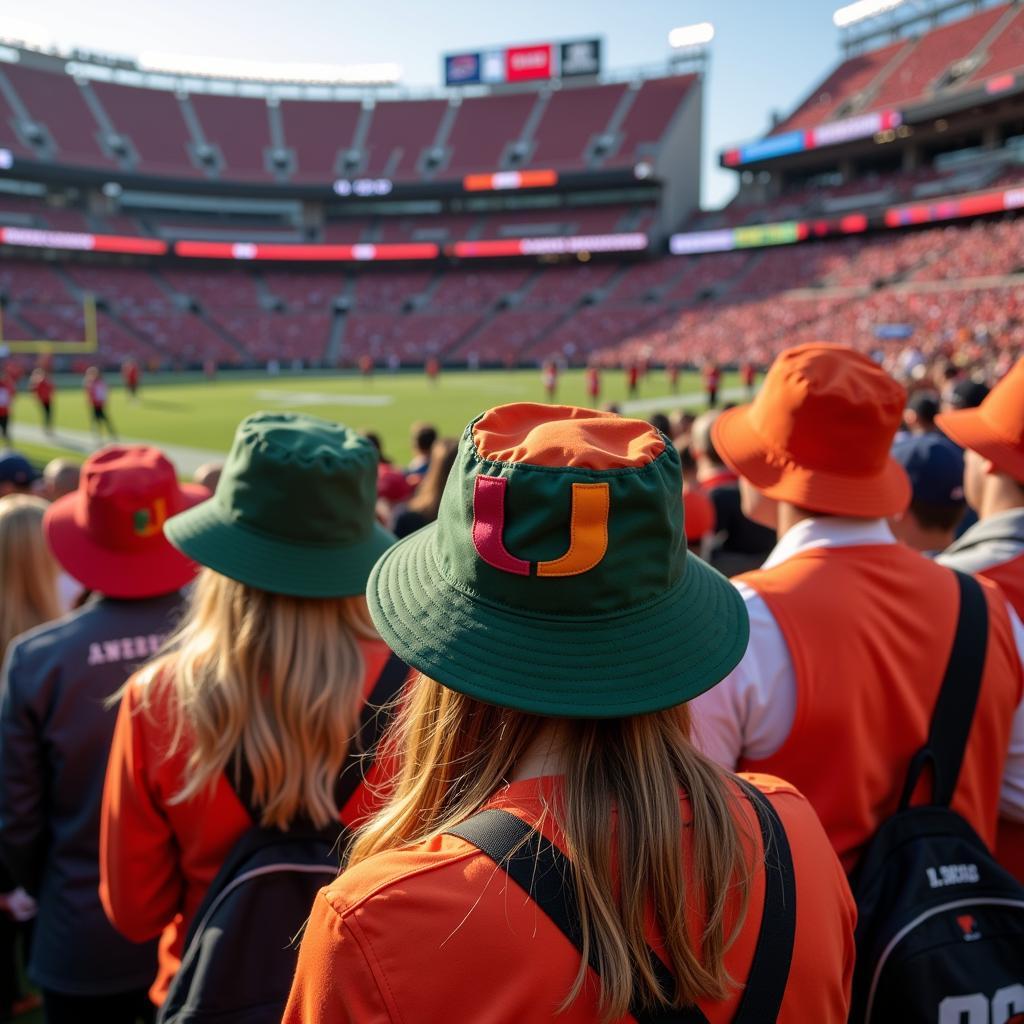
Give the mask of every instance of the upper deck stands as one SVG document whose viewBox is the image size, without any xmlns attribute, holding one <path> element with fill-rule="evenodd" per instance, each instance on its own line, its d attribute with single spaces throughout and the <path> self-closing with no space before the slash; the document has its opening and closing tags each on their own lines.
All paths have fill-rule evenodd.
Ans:
<svg viewBox="0 0 1024 1024">
<path fill-rule="evenodd" d="M 987 47 L 985 56 L 969 81 L 975 82 L 1024 67 L 1024 7 L 1020 7 L 1011 20 Z"/>
<path fill-rule="evenodd" d="M 230 180 L 273 180 L 274 175 L 266 168 L 265 153 L 271 146 L 268 115 L 266 101 L 260 98 L 192 94 L 191 103 L 202 128 L 205 141 L 218 147 L 224 159 L 225 166 L 221 170 L 221 177 Z"/>
<path fill-rule="evenodd" d="M 296 164 L 291 180 L 298 182 L 330 182 L 338 176 L 339 154 L 351 147 L 362 108 L 359 102 L 309 101 L 282 100 L 280 108 L 285 144 L 295 152 Z"/>
<path fill-rule="evenodd" d="M 365 145 L 366 158 L 361 173 L 371 176 L 381 176 L 395 179 L 410 180 L 419 177 L 419 162 L 423 152 L 433 144 L 448 104 L 446 100 L 401 101 L 380 102 L 374 109 Z"/>
<path fill-rule="evenodd" d="M 592 139 L 606 130 L 611 117 L 627 88 L 626 84 L 615 84 L 563 89 L 552 93 L 535 132 L 535 148 L 529 160 L 530 166 L 563 169 L 577 169 L 586 167 L 587 146 Z"/>
<path fill-rule="evenodd" d="M 937 82 L 940 77 L 954 62 L 968 56 L 1005 13 L 1005 4 L 979 12 L 967 18 L 937 28 L 921 37 L 912 51 L 886 79 L 870 103 L 871 109 L 884 109 L 898 107 L 923 97 Z"/>
<path fill-rule="evenodd" d="M 117 132 L 129 138 L 138 158 L 137 169 L 143 173 L 180 177 L 202 177 L 203 171 L 190 160 L 188 148 L 190 137 L 179 102 L 173 93 L 161 90 L 126 86 L 102 82 L 93 82 L 92 87 Z"/>
<path fill-rule="evenodd" d="M 442 177 L 456 177 L 475 172 L 491 171 L 502 167 L 502 159 L 508 146 L 520 137 L 527 118 L 537 101 L 537 94 L 530 92 L 463 99 L 446 142 L 451 152 Z"/>
<path fill-rule="evenodd" d="M 105 153 L 99 141 L 100 128 L 74 79 L 65 74 L 56 74 L 14 64 L 5 64 L 3 70 L 33 120 L 46 126 L 56 148 L 56 156 L 61 162 L 92 167 L 111 167 L 117 165 Z"/>
<path fill-rule="evenodd" d="M 611 165 L 627 165 L 650 153 L 646 151 L 660 142 L 683 100 L 697 81 L 697 75 L 682 75 L 672 77 L 645 81 L 640 88 L 621 125 L 621 140 L 615 154 L 606 162 Z"/>
<path fill-rule="evenodd" d="M 904 39 L 872 51 L 860 54 L 845 61 L 834 70 L 792 114 L 773 129 L 773 134 L 797 130 L 805 130 L 821 124 L 840 114 L 844 106 L 871 86 L 885 70 L 893 64 L 901 54 L 914 44 Z"/>
</svg>

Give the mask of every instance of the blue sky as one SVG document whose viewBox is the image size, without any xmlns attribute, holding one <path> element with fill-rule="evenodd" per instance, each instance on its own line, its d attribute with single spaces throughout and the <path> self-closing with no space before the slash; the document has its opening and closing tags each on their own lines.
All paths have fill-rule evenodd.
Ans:
<svg viewBox="0 0 1024 1024">
<path fill-rule="evenodd" d="M 254 59 L 340 62 L 396 61 L 403 66 L 406 85 L 438 86 L 441 52 L 490 45 L 598 35 L 604 37 L 606 66 L 622 68 L 661 62 L 668 57 L 667 33 L 673 27 L 706 20 L 716 24 L 711 70 L 705 94 L 704 203 L 718 206 L 734 189 L 734 174 L 716 169 L 715 156 L 724 146 L 754 138 L 766 129 L 772 109 L 789 110 L 838 59 L 838 35 L 830 18 L 839 0 L 522 0 L 510 4 L 460 0 L 379 0 L 367 3 L 338 0 L 109 0 L 88 4 L 78 0 L 6 0 L 0 15 L 0 33 L 7 18 L 43 28 L 56 42 L 133 56 L 145 50 Z"/>
</svg>

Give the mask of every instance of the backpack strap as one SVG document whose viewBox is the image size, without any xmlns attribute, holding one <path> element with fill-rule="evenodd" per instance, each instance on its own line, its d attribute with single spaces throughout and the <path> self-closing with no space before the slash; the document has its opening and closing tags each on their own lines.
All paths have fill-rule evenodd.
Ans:
<svg viewBox="0 0 1024 1024">
<path fill-rule="evenodd" d="M 392 653 L 384 665 L 360 713 L 359 727 L 351 743 L 335 786 L 335 802 L 340 812 L 362 783 L 373 762 L 373 753 L 391 717 L 386 708 L 399 696 L 409 672 L 408 666 Z M 224 774 L 240 801 L 249 811 L 256 823 L 260 820 L 260 810 L 254 799 L 254 782 L 251 769 L 239 750 Z"/>
<path fill-rule="evenodd" d="M 795 929 L 795 881 L 787 836 L 775 810 L 761 794 L 743 780 L 737 780 L 757 812 L 765 854 L 766 883 L 765 903 L 759 936 L 745 991 L 734 1019 L 737 1024 L 751 1024 L 776 1019 L 789 973 Z M 582 954 L 582 930 L 571 864 L 562 851 L 520 818 L 502 809 L 486 809 L 447 831 L 477 847 L 507 873 L 542 910 Z M 639 1024 L 707 1024 L 707 1018 L 697 1006 L 663 1008 L 651 1011 L 633 1005 L 629 1011 Z M 648 949 L 651 968 L 663 993 L 674 992 L 675 981 L 667 966 L 653 950 Z M 600 973 L 593 950 L 589 960 L 592 970 Z"/>
<path fill-rule="evenodd" d="M 980 690 L 986 657 L 988 637 L 988 608 L 983 589 L 974 577 L 952 569 L 957 580 L 960 594 L 958 619 L 951 652 L 934 710 L 926 743 L 915 755 L 909 767 L 900 803 L 900 810 L 907 809 L 927 764 L 931 765 L 934 778 L 932 804 L 948 808 L 955 792 Z"/>
</svg>

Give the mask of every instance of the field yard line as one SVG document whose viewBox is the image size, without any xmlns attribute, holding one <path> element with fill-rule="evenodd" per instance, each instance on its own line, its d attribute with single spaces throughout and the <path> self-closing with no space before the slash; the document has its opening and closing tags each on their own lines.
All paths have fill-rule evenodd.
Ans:
<svg viewBox="0 0 1024 1024">
<path fill-rule="evenodd" d="M 99 443 L 93 433 L 62 428 L 49 435 L 38 425 L 16 422 L 11 424 L 11 446 L 16 449 L 20 440 L 56 448 L 64 448 L 77 454 L 88 454 L 111 442 L 105 437 Z M 176 444 L 142 439 L 119 437 L 119 443 L 153 445 L 160 448 L 172 461 L 181 476 L 191 476 L 199 466 L 211 461 L 223 461 L 227 454 L 226 450 L 207 450 Z"/>
<path fill-rule="evenodd" d="M 707 397 L 703 391 L 698 391 L 664 396 L 654 398 L 630 400 L 618 404 L 623 412 L 650 412 L 681 408 L 702 407 L 706 405 Z M 719 402 L 727 402 L 747 399 L 747 390 L 741 386 L 719 390 Z"/>
</svg>

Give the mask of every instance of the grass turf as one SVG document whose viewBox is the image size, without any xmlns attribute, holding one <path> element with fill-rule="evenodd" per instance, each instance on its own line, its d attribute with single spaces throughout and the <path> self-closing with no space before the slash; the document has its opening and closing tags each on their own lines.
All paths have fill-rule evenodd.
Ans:
<svg viewBox="0 0 1024 1024">
<path fill-rule="evenodd" d="M 409 425 L 420 420 L 435 424 L 443 435 L 457 436 L 473 416 L 492 406 L 508 402 L 545 400 L 540 374 L 536 370 L 446 372 L 432 385 L 421 372 L 379 373 L 368 379 L 352 374 L 223 375 L 217 379 L 144 377 L 138 401 L 131 401 L 119 384 L 112 386 L 107 410 L 121 437 L 226 452 L 236 426 L 243 417 L 257 410 L 302 411 L 346 424 L 358 430 L 374 430 L 382 437 L 385 453 L 401 464 L 409 457 Z M 40 425 L 40 415 L 33 396 L 20 390 L 12 408 L 11 425 L 12 444 L 38 463 L 57 455 L 82 459 L 83 450 L 18 438 L 18 423 Z M 53 399 L 58 436 L 62 430 L 90 431 L 90 420 L 83 393 L 76 385 L 60 388 Z M 653 370 L 640 384 L 637 398 L 645 402 L 664 399 L 663 412 L 674 407 L 666 373 Z M 557 402 L 588 406 L 583 371 L 570 371 L 560 375 Z M 622 371 L 603 372 L 600 403 L 627 401 L 626 376 Z M 698 374 L 680 374 L 679 396 L 699 391 L 701 384 Z M 662 407 L 657 404 L 631 413 L 644 419 Z M 738 384 L 734 376 L 724 376 L 724 389 Z"/>
</svg>

